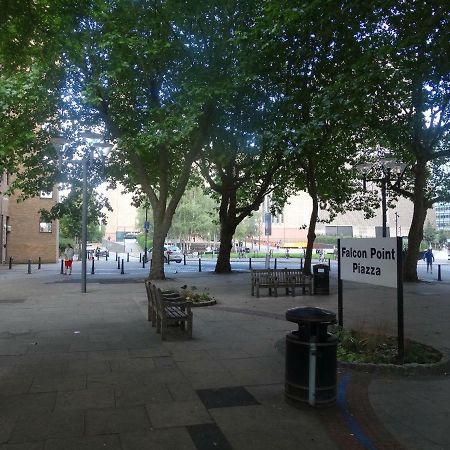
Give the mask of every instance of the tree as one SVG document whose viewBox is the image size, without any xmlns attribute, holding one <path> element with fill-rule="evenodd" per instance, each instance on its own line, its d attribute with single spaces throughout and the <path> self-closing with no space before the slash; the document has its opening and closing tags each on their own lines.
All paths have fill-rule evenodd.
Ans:
<svg viewBox="0 0 450 450">
<path fill-rule="evenodd" d="M 11 131 L 5 137 L 10 147 L 29 160 L 30 147 L 25 138 L 29 135 L 37 136 L 32 127 L 38 126 L 42 133 L 34 160 L 45 161 L 45 151 L 52 152 L 51 146 L 45 145 L 50 134 L 62 134 L 73 139 L 80 129 L 104 129 L 107 137 L 116 143 L 115 149 L 109 161 L 108 175 L 113 186 L 119 180 L 135 197 L 136 203 L 147 202 L 152 205 L 154 230 L 154 250 L 151 278 L 164 278 L 163 246 L 174 212 L 188 182 L 192 165 L 204 144 L 214 103 L 211 88 L 215 80 L 208 77 L 201 50 L 195 43 L 205 10 L 194 4 L 188 11 L 180 0 L 145 2 L 131 2 L 124 0 L 105 2 L 79 0 L 74 2 L 59 2 L 49 9 L 44 2 L 27 1 L 8 12 L 8 37 L 19 40 L 26 48 L 20 56 L 21 64 L 11 64 L 11 69 L 7 74 L 18 85 L 16 97 L 12 98 L 8 113 L 15 128 L 21 129 L 21 142 L 14 141 Z M 33 85 L 29 86 L 13 73 L 15 69 L 27 79 L 34 73 Z M 36 95 L 31 102 L 22 96 L 25 87 L 32 92 L 36 86 Z M 13 56 L 2 47 L 6 59 L 13 62 Z M 14 152 L 8 151 L 12 166 Z M 9 92 L 6 88 L 3 97 L 7 99 Z M 25 19 L 28 13 L 33 21 Z M 26 115 L 27 109 L 35 114 Z"/>
<path fill-rule="evenodd" d="M 441 0 L 400 2 L 392 1 L 377 2 L 365 21 L 364 33 L 360 32 L 359 39 L 363 50 L 359 63 L 353 66 L 353 79 L 348 80 L 349 96 L 355 102 L 359 102 L 359 115 L 366 118 L 366 126 L 381 142 L 391 150 L 391 154 L 408 165 L 401 184 L 393 181 L 391 188 L 398 194 L 410 199 L 414 205 L 413 216 L 408 238 L 408 250 L 404 268 L 404 278 L 408 281 L 417 281 L 417 259 L 424 231 L 426 212 L 435 202 L 450 201 L 450 181 L 446 168 L 450 160 L 449 138 L 450 120 L 450 46 L 448 37 L 450 26 L 447 3 Z"/>
<path fill-rule="evenodd" d="M 308 237 L 304 268 L 305 272 L 310 273 L 313 246 L 320 207 L 329 213 L 330 218 L 347 208 L 361 206 L 352 201 L 357 185 L 353 180 L 355 175 L 351 168 L 351 163 L 357 152 L 356 146 L 358 133 L 354 123 L 348 120 L 348 102 L 339 92 L 339 86 L 334 86 L 341 76 L 350 76 L 349 67 L 359 51 L 355 36 L 360 25 L 358 16 L 347 2 L 318 2 L 273 0 L 265 2 L 264 10 L 252 31 L 251 59 L 255 70 L 262 79 L 268 96 L 274 100 L 273 133 L 281 146 L 286 148 L 291 166 L 287 169 L 291 178 L 289 191 L 306 190 L 312 199 L 312 209 L 308 230 Z"/>
<path fill-rule="evenodd" d="M 427 242 L 428 246 L 430 246 L 436 241 L 437 235 L 437 231 L 434 226 L 433 226 L 429 220 L 428 219 L 424 227 L 423 236 L 424 240 Z"/>
</svg>

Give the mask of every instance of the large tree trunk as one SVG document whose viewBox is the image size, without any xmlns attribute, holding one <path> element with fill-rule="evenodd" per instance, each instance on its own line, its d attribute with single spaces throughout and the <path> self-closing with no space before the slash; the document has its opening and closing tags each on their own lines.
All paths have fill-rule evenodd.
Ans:
<svg viewBox="0 0 450 450">
<path fill-rule="evenodd" d="M 414 194 L 413 201 L 414 205 L 412 221 L 408 236 L 408 249 L 406 259 L 404 263 L 404 268 L 403 273 L 405 281 L 417 281 L 417 261 L 420 250 L 420 245 L 423 238 L 423 232 L 427 209 L 426 202 L 424 197 L 425 193 L 426 175 L 426 160 L 418 158 L 415 170 Z"/>
<path fill-rule="evenodd" d="M 230 221 L 227 216 L 227 220 L 223 222 L 221 220 L 220 239 L 220 247 L 215 269 L 215 273 L 231 273 L 230 254 L 232 247 L 232 239 L 235 231 L 235 227 L 229 223 Z"/>
<path fill-rule="evenodd" d="M 164 215 L 154 213 L 154 224 L 153 245 L 151 265 L 149 274 L 149 278 L 152 279 L 162 280 L 165 279 L 164 266 L 164 245 L 166 236 L 169 228 L 164 221 Z"/>
<path fill-rule="evenodd" d="M 315 190 L 313 190 L 313 194 L 309 193 L 312 198 L 312 212 L 311 212 L 309 225 L 307 237 L 307 245 L 305 254 L 304 267 L 304 272 L 309 275 L 311 275 L 312 252 L 315 239 L 316 238 L 315 229 L 318 217 L 318 201 L 317 196 Z"/>
<path fill-rule="evenodd" d="M 312 209 L 310 217 L 310 220 L 307 237 L 307 245 L 305 255 L 304 265 L 304 269 L 303 269 L 306 274 L 311 275 L 311 270 L 312 254 L 314 242 L 316 237 L 315 233 L 315 229 L 318 217 L 318 210 L 319 210 L 317 189 L 315 176 L 315 170 L 313 161 L 310 158 L 307 163 L 306 173 L 308 194 L 309 194 L 312 200 Z"/>
</svg>

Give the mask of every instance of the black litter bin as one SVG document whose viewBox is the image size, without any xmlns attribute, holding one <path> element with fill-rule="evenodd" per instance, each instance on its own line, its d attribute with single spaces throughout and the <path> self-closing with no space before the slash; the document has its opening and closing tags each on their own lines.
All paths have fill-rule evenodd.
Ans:
<svg viewBox="0 0 450 450">
<path fill-rule="evenodd" d="M 336 323 L 336 315 L 330 311 L 315 307 L 290 308 L 286 313 L 287 320 L 298 324 L 298 330 L 293 331 L 286 336 L 286 357 L 285 390 L 286 400 L 294 404 L 307 402 L 311 405 L 332 403 L 336 398 L 337 372 L 337 338 L 328 332 L 328 326 Z"/>
<path fill-rule="evenodd" d="M 322 264 L 318 264 L 313 266 L 313 278 L 314 294 L 325 294 L 329 295 L 329 266 Z"/>
</svg>

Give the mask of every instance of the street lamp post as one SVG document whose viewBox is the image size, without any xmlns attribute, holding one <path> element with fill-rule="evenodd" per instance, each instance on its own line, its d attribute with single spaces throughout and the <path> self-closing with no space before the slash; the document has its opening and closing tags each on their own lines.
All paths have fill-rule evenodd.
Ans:
<svg viewBox="0 0 450 450">
<path fill-rule="evenodd" d="M 400 217 L 398 213 L 396 212 L 395 213 L 396 230 L 396 236 L 398 236 L 398 218 Z"/>
<path fill-rule="evenodd" d="M 81 251 L 81 292 L 86 294 L 87 274 L 87 227 L 88 205 L 88 195 L 87 182 L 88 166 L 90 159 L 90 155 L 85 152 L 81 160 L 70 160 L 69 162 L 77 164 L 82 164 L 82 212 L 81 235 L 82 244 Z M 103 136 L 99 134 L 90 132 L 85 132 L 80 134 L 80 137 L 87 141 L 91 145 L 98 148 L 102 148 L 106 151 L 104 154 L 112 148 L 112 145 L 108 143 L 102 142 Z M 52 144 L 57 148 L 61 148 L 66 144 L 70 142 L 64 138 L 57 137 L 51 139 Z"/>
<path fill-rule="evenodd" d="M 382 222 L 382 236 L 387 238 L 387 190 L 390 185 L 392 171 L 397 175 L 397 179 L 396 183 L 399 183 L 405 169 L 406 165 L 390 158 L 380 158 L 380 160 L 372 164 L 361 164 L 355 167 L 363 175 L 363 182 L 364 190 L 366 190 L 366 181 L 380 183 L 381 191 Z M 369 178 L 368 176 L 373 171 L 377 172 L 381 171 L 381 177 Z"/>
</svg>

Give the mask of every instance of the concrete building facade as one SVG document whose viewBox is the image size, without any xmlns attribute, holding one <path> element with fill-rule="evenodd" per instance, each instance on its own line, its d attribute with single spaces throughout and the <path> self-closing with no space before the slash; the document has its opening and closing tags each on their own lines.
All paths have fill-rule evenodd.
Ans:
<svg viewBox="0 0 450 450">
<path fill-rule="evenodd" d="M 42 192 L 37 196 L 17 203 L 18 196 L 14 195 L 8 196 L 3 194 L 9 186 L 10 178 L 7 174 L 2 174 L 0 181 L 0 259 L 2 263 L 8 262 L 11 257 L 14 263 L 25 263 L 29 260 L 36 263 L 40 257 L 43 263 L 56 262 L 59 257 L 59 226 L 58 221 L 47 222 L 42 219 L 39 210 L 44 209 L 50 209 L 58 200 L 58 192 L 55 186 L 52 192 Z"/>
<path fill-rule="evenodd" d="M 282 213 L 272 218 L 271 234 L 269 238 L 270 243 L 274 245 L 298 247 L 306 246 L 308 228 L 310 215 L 312 210 L 312 201 L 307 193 L 302 192 L 290 198 L 284 207 Z M 382 210 L 378 207 L 373 218 L 365 218 L 362 211 L 351 211 L 338 215 L 329 223 L 319 221 L 316 226 L 316 235 L 324 235 L 340 237 L 382 237 Z M 388 236 L 392 237 L 408 235 L 412 219 L 413 205 L 411 201 L 400 197 L 394 208 L 387 208 L 387 220 Z M 431 208 L 427 214 L 427 220 L 436 225 L 436 212 Z M 324 210 L 319 210 L 319 220 L 328 219 L 328 213 Z M 268 204 L 263 207 L 267 210 Z"/>
<path fill-rule="evenodd" d="M 119 184 L 115 190 L 108 190 L 105 194 L 109 201 L 113 210 L 106 213 L 106 218 L 107 222 L 105 232 L 105 239 L 112 241 L 121 241 L 125 233 L 139 231 L 136 224 L 137 220 L 137 209 L 132 204 L 133 195 L 130 193 L 123 193 L 123 188 Z"/>
</svg>

